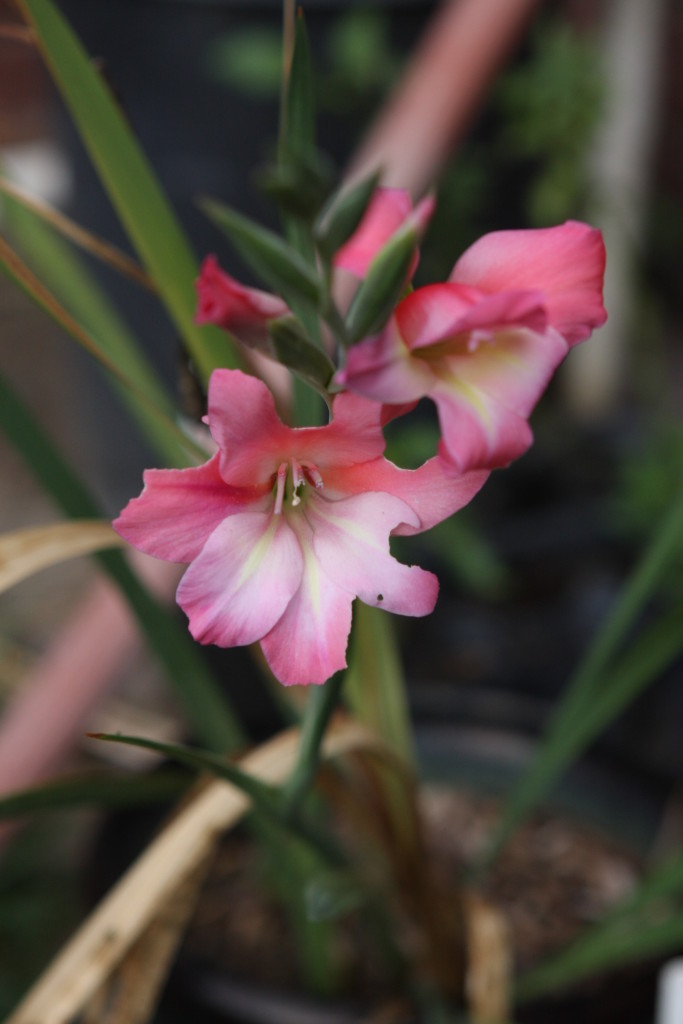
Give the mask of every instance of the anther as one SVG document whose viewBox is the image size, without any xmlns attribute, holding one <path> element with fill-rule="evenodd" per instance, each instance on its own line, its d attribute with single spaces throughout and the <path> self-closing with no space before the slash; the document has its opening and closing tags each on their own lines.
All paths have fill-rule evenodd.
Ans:
<svg viewBox="0 0 683 1024">
<path fill-rule="evenodd" d="M 308 462 L 302 462 L 301 465 L 304 470 L 306 475 L 311 483 L 319 490 L 323 490 L 324 484 L 323 479 L 317 467 L 313 464 Z"/>
</svg>

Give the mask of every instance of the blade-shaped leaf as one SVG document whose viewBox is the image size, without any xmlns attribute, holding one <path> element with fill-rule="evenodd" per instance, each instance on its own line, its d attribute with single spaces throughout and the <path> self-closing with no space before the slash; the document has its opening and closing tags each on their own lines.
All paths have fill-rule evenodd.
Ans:
<svg viewBox="0 0 683 1024">
<path fill-rule="evenodd" d="M 506 804 L 483 860 L 487 865 L 497 856 L 522 817 L 546 795 L 559 776 L 626 707 L 675 660 L 683 648 L 683 606 L 679 605 L 643 634 L 627 651 L 617 664 L 600 682 L 600 692 L 581 720 L 569 720 L 564 731 L 550 736 Z"/>
<path fill-rule="evenodd" d="M 246 794 L 258 809 L 274 814 L 278 800 L 277 790 L 257 779 L 223 757 L 182 745 L 165 743 L 142 737 L 121 734 L 89 733 L 90 738 L 102 741 L 118 743 L 152 751 L 185 765 L 195 771 L 206 772 L 226 780 Z"/>
<path fill-rule="evenodd" d="M 520 821 L 547 793 L 560 772 L 631 699 L 661 671 L 680 649 L 681 619 L 678 610 L 664 618 L 639 640 L 615 668 L 610 668 L 610 660 L 647 601 L 653 594 L 683 533 L 683 490 L 680 490 L 667 514 L 628 580 L 618 600 L 575 674 L 535 758 L 509 797 L 485 858 L 487 864 L 497 855 Z"/>
<path fill-rule="evenodd" d="M 141 261 L 151 276 L 160 296 L 183 338 L 204 381 L 216 366 L 237 367 L 242 362 L 224 334 L 215 328 L 194 324 L 196 300 L 193 284 L 198 272 L 197 261 L 181 227 L 157 180 L 155 175 L 109 89 L 52 0 L 17 0 L 16 4 L 28 24 L 34 31 L 37 42 L 113 204 Z"/>
<path fill-rule="evenodd" d="M 530 971 L 519 979 L 515 994 L 516 1001 L 522 1003 L 550 991 L 575 983 L 598 972 L 636 961 L 679 950 L 683 939 L 683 919 L 678 912 L 661 919 L 656 919 L 649 923 L 639 922 L 637 927 L 630 927 L 601 935 L 599 943 L 584 944 L 578 943 L 548 962 Z"/>
<path fill-rule="evenodd" d="M 310 844 L 334 866 L 344 866 L 347 861 L 335 842 L 302 819 L 300 815 L 287 813 L 277 788 L 265 783 L 224 758 L 207 752 L 180 745 L 162 743 L 140 737 L 101 733 L 90 735 L 94 739 L 131 745 L 151 750 L 200 772 L 207 772 L 230 783 L 242 792 L 252 801 L 255 810 L 283 828 Z"/>
<path fill-rule="evenodd" d="M 121 274 L 129 278 L 148 290 L 154 291 L 154 286 L 152 281 L 139 265 L 120 249 L 95 235 L 52 206 L 32 196 L 23 189 L 0 176 L 0 193 L 8 197 L 94 257 L 100 260 Z"/>
<path fill-rule="evenodd" d="M 272 344 L 273 355 L 281 362 L 313 387 L 325 393 L 335 371 L 335 366 L 325 352 L 310 340 L 300 324 L 292 316 L 269 321 L 268 329 Z"/>
<path fill-rule="evenodd" d="M 113 530 L 109 522 L 94 520 L 79 520 L 49 524 L 45 526 L 22 529 L 0 535 L 0 593 L 37 572 L 71 558 L 112 547 L 123 546 L 124 542 Z"/>
<path fill-rule="evenodd" d="M 179 429 L 173 420 L 174 408 L 171 399 L 156 373 L 119 314 L 86 266 L 69 245 L 28 208 L 24 208 L 13 199 L 4 197 L 3 214 L 9 230 L 36 271 L 41 282 L 73 317 L 72 325 L 76 323 L 87 331 L 98 361 L 105 360 L 105 370 L 112 364 L 126 377 L 124 382 L 113 372 L 109 378 L 163 462 L 172 466 L 186 465 L 205 457 Z M 160 416 L 150 409 L 150 403 L 165 415 Z"/>
<path fill-rule="evenodd" d="M 360 223 L 379 181 L 380 176 L 378 172 L 365 178 L 353 186 L 344 185 L 332 195 L 321 212 L 314 227 L 314 233 L 317 245 L 321 253 L 328 259 L 350 238 Z"/>
<path fill-rule="evenodd" d="M 307 155 L 312 151 L 315 144 L 315 103 L 314 86 L 309 41 L 303 13 L 299 7 L 296 18 L 291 59 L 287 72 L 284 90 L 280 131 L 280 163 L 286 163 L 289 156 Z"/>
<path fill-rule="evenodd" d="M 203 199 L 199 205 L 207 215 L 228 237 L 250 267 L 275 291 L 281 294 L 287 301 L 292 294 L 296 301 L 303 302 L 314 308 L 318 307 L 321 296 L 321 284 L 317 275 L 296 250 L 275 233 L 257 224 L 225 205 L 214 200 Z"/>
<path fill-rule="evenodd" d="M 243 744 L 243 735 L 235 717 L 193 642 L 177 622 L 140 582 L 119 551 L 106 551 L 96 555 L 100 564 L 119 587 L 133 610 L 152 649 L 159 658 L 185 707 L 188 718 L 208 745 L 219 750 L 233 749 Z M 103 518 L 101 510 L 85 486 L 63 458 L 25 405 L 0 374 L 0 427 L 42 484 L 68 516 L 76 519 Z"/>
<path fill-rule="evenodd" d="M 141 391 L 137 384 L 113 362 L 98 343 L 57 300 L 4 239 L 0 236 L 0 267 L 47 313 L 105 367 L 145 410 L 145 414 L 162 424 L 165 436 L 175 437 L 178 445 L 173 449 L 183 458 L 183 452 L 192 451 L 204 459 L 206 453 L 197 449 L 193 441 L 186 437 L 169 417 L 167 412 Z"/>
<path fill-rule="evenodd" d="M 182 794 L 188 787 L 188 776 L 178 770 L 146 774 L 119 773 L 98 771 L 82 775 L 66 777 L 32 788 L 18 791 L 0 798 L 0 821 L 55 810 L 61 811 L 88 805 L 115 807 L 170 800 Z"/>
</svg>

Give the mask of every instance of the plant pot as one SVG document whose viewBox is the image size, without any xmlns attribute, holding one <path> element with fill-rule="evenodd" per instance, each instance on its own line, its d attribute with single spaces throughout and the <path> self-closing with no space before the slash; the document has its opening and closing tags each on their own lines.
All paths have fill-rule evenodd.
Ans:
<svg viewBox="0 0 683 1024">
<path fill-rule="evenodd" d="M 527 885 L 526 900 L 517 894 L 507 912 L 515 928 L 542 897 L 545 901 L 535 915 L 548 917 L 549 942 L 556 944 L 563 927 L 569 937 L 579 929 L 574 920 L 561 927 L 551 919 L 565 911 L 572 915 L 572 901 L 585 902 L 587 892 L 596 897 L 594 877 L 635 878 L 642 855 L 660 823 L 664 794 L 601 763 L 586 761 L 569 774 L 541 815 L 520 838 L 521 850 L 511 851 L 512 863 L 493 878 L 485 897 L 500 904 L 502 891 Z M 435 726 L 418 734 L 425 775 L 434 782 L 424 803 L 440 860 L 451 865 L 462 855 L 464 833 L 481 833 L 482 821 L 491 819 L 491 794 L 503 792 L 528 759 L 533 748 L 518 735 L 494 730 Z M 383 1000 L 366 1001 L 352 997 L 331 1003 L 268 987 L 266 964 L 259 960 L 248 982 L 198 959 L 187 943 L 172 973 L 155 1024 L 178 1024 L 189 1019 L 198 1024 L 307 1024 L 345 1024 L 371 1017 Z M 580 1022 L 584 1024 L 644 1024 L 653 1014 L 657 962 L 596 978 L 573 989 L 519 1008 L 514 1019 L 521 1024 Z M 444 827 L 445 810 L 457 811 L 453 828 Z M 452 788 L 479 794 L 476 799 L 452 795 Z M 554 862 L 557 876 L 552 878 L 549 859 Z M 520 877 L 520 861 L 528 862 Z M 595 905 L 580 913 L 594 914 Z M 576 852 L 565 850 L 574 841 Z M 401 1020 L 400 1014 L 387 1020 Z M 212 890 L 212 906 L 217 894 Z"/>
</svg>

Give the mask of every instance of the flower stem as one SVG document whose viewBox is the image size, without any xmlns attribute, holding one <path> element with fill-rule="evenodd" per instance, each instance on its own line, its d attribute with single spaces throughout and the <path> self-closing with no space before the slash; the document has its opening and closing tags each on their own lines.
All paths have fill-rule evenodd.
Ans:
<svg viewBox="0 0 683 1024">
<path fill-rule="evenodd" d="M 324 685 L 313 688 L 308 700 L 304 715 L 297 763 L 282 792 L 284 811 L 287 816 L 294 816 L 298 808 L 311 786 L 319 765 L 321 745 L 329 722 L 338 703 L 344 678 L 344 672 L 337 672 Z"/>
</svg>

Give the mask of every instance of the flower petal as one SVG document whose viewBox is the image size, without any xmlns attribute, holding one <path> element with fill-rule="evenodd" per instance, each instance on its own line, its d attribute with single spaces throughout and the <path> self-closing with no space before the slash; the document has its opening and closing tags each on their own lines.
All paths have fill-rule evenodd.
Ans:
<svg viewBox="0 0 683 1024">
<path fill-rule="evenodd" d="M 346 366 L 336 374 L 336 382 L 359 394 L 389 405 L 400 405 L 415 401 L 429 393 L 435 379 L 424 360 L 413 358 L 398 329 L 396 320 L 393 316 L 380 334 L 352 347 L 348 352 Z"/>
<path fill-rule="evenodd" d="M 233 515 L 218 526 L 181 580 L 177 593 L 177 601 L 188 616 L 190 631 L 198 641 L 226 647 L 249 644 L 262 638 L 281 617 L 300 584 L 303 564 L 303 558 L 299 541 L 284 517 L 264 512 Z"/>
<path fill-rule="evenodd" d="M 442 436 L 442 452 L 461 474 L 479 468 L 493 469 L 505 466 L 524 453 L 533 441 L 533 436 L 526 418 L 510 410 L 477 389 L 461 382 L 450 386 L 440 383 L 433 391 L 431 395 L 437 406 Z"/>
<path fill-rule="evenodd" d="M 294 429 L 283 425 L 277 416 L 272 395 L 263 383 L 238 371 L 215 370 L 209 383 L 209 423 L 212 434 L 220 448 L 220 468 L 223 478 L 234 486 L 263 485 L 270 480 L 281 462 L 290 458 L 312 461 L 323 472 L 328 465 L 349 464 L 373 459 L 383 452 L 385 444 L 381 428 L 381 409 L 375 403 L 354 395 L 338 395 L 333 402 L 333 420 L 328 426 Z"/>
<path fill-rule="evenodd" d="M 282 424 L 277 414 L 272 394 L 262 381 L 236 370 L 218 369 L 213 372 L 209 382 L 208 405 L 208 420 L 211 433 L 220 450 L 220 469 L 222 477 L 231 484 L 242 487 L 265 483 L 277 468 L 279 453 L 287 448 L 289 429 Z"/>
<path fill-rule="evenodd" d="M 381 248 L 402 224 L 411 212 L 412 204 L 410 195 L 406 190 L 393 188 L 378 188 L 374 193 L 359 226 L 348 241 L 336 252 L 333 262 L 335 267 L 345 269 L 358 278 L 363 278 L 370 264 Z"/>
<path fill-rule="evenodd" d="M 550 228 L 496 232 L 486 235 L 473 244 L 457 261 L 450 276 L 450 281 L 473 286 L 489 293 L 519 289 L 541 289 L 545 294 L 550 324 L 560 332 L 570 345 L 586 339 L 594 328 L 604 323 L 607 316 L 602 300 L 602 288 L 605 263 L 605 250 L 601 232 L 583 223 L 568 220 L 564 225 Z"/>
<path fill-rule="evenodd" d="M 399 304 L 396 311 L 396 321 L 399 332 L 408 348 L 412 351 L 430 346 L 443 340 L 474 331 L 490 331 L 506 325 L 525 327 L 537 332 L 545 331 L 547 324 L 547 314 L 545 310 L 543 293 L 538 291 L 507 291 L 489 295 L 475 288 L 451 283 L 424 286 L 414 291 Z"/>
<path fill-rule="evenodd" d="M 478 470 L 462 474 L 454 473 L 453 466 L 445 464 L 442 458 L 434 457 L 415 470 L 401 469 L 383 457 L 363 465 L 340 469 L 326 477 L 325 494 L 336 492 L 349 495 L 370 491 L 386 492 L 399 498 L 409 506 L 417 518 L 418 523 L 402 523 L 392 529 L 392 535 L 410 535 L 428 530 L 464 507 L 482 487 L 489 475 L 487 470 Z"/>
<path fill-rule="evenodd" d="M 196 320 L 198 324 L 211 323 L 230 331 L 246 344 L 256 346 L 264 346 L 268 340 L 267 321 L 285 315 L 290 311 L 288 305 L 277 296 L 257 289 L 246 287 L 220 268 L 215 256 L 207 256 L 203 262 L 196 286 L 199 298 Z"/>
<path fill-rule="evenodd" d="M 369 492 L 338 501 L 310 500 L 305 511 L 313 532 L 313 548 L 323 570 L 334 583 L 360 598 L 364 603 L 405 615 L 419 616 L 429 614 L 433 609 L 438 593 L 438 581 L 434 575 L 416 566 L 405 566 L 394 559 L 389 552 L 389 534 L 401 523 L 417 527 L 420 521 L 406 503 L 390 494 Z"/>
<path fill-rule="evenodd" d="M 138 549 L 156 557 L 176 562 L 189 562 L 196 558 L 210 535 L 226 517 L 258 501 L 258 495 L 252 491 L 246 492 L 226 485 L 219 472 L 218 454 L 204 465 L 180 470 L 176 469 L 148 470 L 143 474 L 144 488 L 139 497 L 131 500 L 113 524 L 115 530 Z"/>
<path fill-rule="evenodd" d="M 346 666 L 346 651 L 351 625 L 352 594 L 332 582 L 323 572 L 309 544 L 304 544 L 304 569 L 299 589 L 290 602 L 283 616 L 261 641 L 262 650 L 273 673 L 283 684 L 322 684 L 336 672 Z"/>
</svg>

